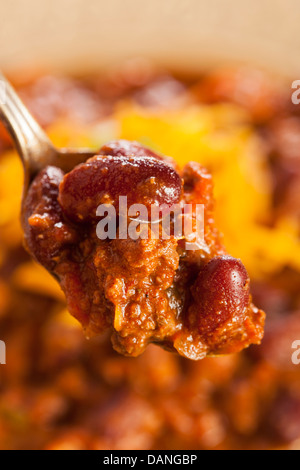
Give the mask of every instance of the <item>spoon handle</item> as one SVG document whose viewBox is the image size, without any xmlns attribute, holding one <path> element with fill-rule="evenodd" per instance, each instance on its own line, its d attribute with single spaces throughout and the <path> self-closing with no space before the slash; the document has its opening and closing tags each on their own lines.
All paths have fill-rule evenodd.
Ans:
<svg viewBox="0 0 300 470">
<path fill-rule="evenodd" d="M 45 162 L 49 160 L 53 153 L 53 157 L 57 152 L 45 133 L 29 112 L 9 82 L 0 71 L 0 82 L 2 94 L 0 98 L 0 118 L 7 129 L 14 143 L 23 163 L 25 172 L 25 179 L 31 180 L 32 175 L 45 166 Z"/>
</svg>

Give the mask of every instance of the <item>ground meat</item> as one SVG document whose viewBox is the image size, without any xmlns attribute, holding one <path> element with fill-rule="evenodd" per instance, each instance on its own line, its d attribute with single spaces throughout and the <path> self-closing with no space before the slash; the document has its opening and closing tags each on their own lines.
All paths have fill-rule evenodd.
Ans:
<svg viewBox="0 0 300 470">
<path fill-rule="evenodd" d="M 221 238 L 213 220 L 213 200 L 211 175 L 198 163 L 190 163 L 180 172 L 171 161 L 136 143 L 122 141 L 109 143 L 100 150 L 99 154 L 65 175 L 57 168 L 49 167 L 42 171 L 33 182 L 24 205 L 23 218 L 26 245 L 31 254 L 58 279 L 66 295 L 69 311 L 81 322 L 88 338 L 111 329 L 113 347 L 123 355 L 139 356 L 151 341 L 191 359 L 201 359 L 208 355 L 224 354 L 238 351 L 253 343 L 260 343 L 263 333 L 264 313 L 251 304 L 248 275 L 241 261 L 228 256 L 222 245 Z M 113 209 L 116 223 L 113 235 L 109 232 L 106 239 L 99 237 L 99 219 L 102 223 L 105 215 L 97 210 L 100 203 Z M 197 225 L 196 204 L 204 205 L 204 236 L 194 235 Z M 123 236 L 124 221 L 131 224 L 136 215 L 139 219 L 139 230 L 132 232 L 137 236 Z M 134 206 L 134 215 L 121 205 L 120 196 L 127 197 L 128 206 L 142 204 L 148 210 L 145 216 L 140 206 Z M 177 222 L 190 217 L 191 225 L 185 225 L 181 233 L 176 232 Z M 158 210 L 154 225 L 149 223 L 152 208 Z M 190 204 L 190 213 L 184 211 L 184 204 Z M 170 223 L 168 234 L 164 223 L 167 219 Z M 187 249 L 187 243 L 192 243 L 192 249 Z M 152 236 L 157 228 L 159 236 Z"/>
</svg>

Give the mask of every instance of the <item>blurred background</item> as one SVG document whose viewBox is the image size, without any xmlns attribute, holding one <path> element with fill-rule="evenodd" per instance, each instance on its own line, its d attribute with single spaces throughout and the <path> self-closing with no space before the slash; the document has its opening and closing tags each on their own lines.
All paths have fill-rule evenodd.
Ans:
<svg viewBox="0 0 300 470">
<path fill-rule="evenodd" d="M 250 62 L 276 71 L 285 75 L 294 75 L 300 72 L 299 56 L 300 44 L 299 26 L 300 14 L 300 6 L 298 0 L 260 0 L 250 1 L 226 0 L 163 0 L 142 1 L 136 0 L 42 0 L 14 0 L 8 1 L 0 0 L 0 61 L 2 68 L 19 69 L 23 65 L 53 67 L 65 70 L 98 70 L 107 66 L 115 67 L 116 63 L 132 57 L 140 56 L 151 59 L 167 67 L 195 72 L 202 71 L 205 66 L 219 65 L 229 61 Z"/>
<path fill-rule="evenodd" d="M 292 343 L 300 338 L 300 106 L 291 105 L 291 82 L 300 78 L 300 4 L 298 0 L 151 0 L 0 0 L 0 67 L 12 80 L 26 104 L 57 146 L 98 148 L 110 139 L 124 138 L 140 141 L 157 151 L 174 157 L 181 166 L 193 159 L 207 166 L 214 178 L 217 224 L 225 235 L 226 246 L 231 254 L 242 259 L 251 275 L 254 301 L 267 312 L 266 335 L 261 346 L 254 346 L 238 354 L 192 362 L 150 345 L 142 356 L 135 358 L 122 357 L 113 350 L 108 335 L 86 340 L 78 323 L 67 312 L 64 296 L 55 280 L 24 251 L 19 220 L 23 173 L 19 159 L 4 128 L 0 124 L 0 340 L 5 341 L 7 349 L 7 365 L 0 365 L 0 449 L 300 449 L 300 365 L 292 363 Z"/>
</svg>

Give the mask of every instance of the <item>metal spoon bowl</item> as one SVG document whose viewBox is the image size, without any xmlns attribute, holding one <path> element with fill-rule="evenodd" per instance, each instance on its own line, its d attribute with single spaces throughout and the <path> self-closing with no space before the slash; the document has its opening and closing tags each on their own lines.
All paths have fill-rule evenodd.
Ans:
<svg viewBox="0 0 300 470">
<path fill-rule="evenodd" d="M 30 184 L 34 178 L 41 170 L 50 165 L 55 166 L 61 169 L 65 172 L 69 172 L 77 165 L 85 161 L 96 154 L 98 152 L 87 149 L 57 149 L 52 143 L 21 100 L 12 86 L 0 71 L 0 80 L 4 89 L 4 98 L 0 104 L 0 118 L 7 129 L 12 139 L 23 164 L 24 170 L 24 180 L 23 201 L 26 196 Z"/>
</svg>

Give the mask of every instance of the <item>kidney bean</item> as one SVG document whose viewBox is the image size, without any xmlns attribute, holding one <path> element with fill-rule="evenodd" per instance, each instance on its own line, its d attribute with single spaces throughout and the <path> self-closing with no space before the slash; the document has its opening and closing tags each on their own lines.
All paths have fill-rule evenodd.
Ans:
<svg viewBox="0 0 300 470">
<path fill-rule="evenodd" d="M 201 269 L 192 290 L 193 296 L 198 305 L 196 322 L 200 331 L 206 334 L 211 332 L 217 327 L 230 321 L 241 320 L 245 315 L 250 304 L 249 284 L 249 280 L 247 272 L 241 261 L 229 256 L 221 256 L 214 258 Z"/>
<path fill-rule="evenodd" d="M 133 141 L 129 141 L 124 139 L 112 141 L 102 146 L 99 152 L 100 155 L 119 156 L 142 156 L 140 157 L 147 156 L 154 157 L 160 159 L 164 159 L 153 151 L 137 142 Z"/>
<path fill-rule="evenodd" d="M 78 166 L 65 176 L 60 186 L 59 197 L 59 202 L 66 216 L 71 220 L 78 223 L 95 220 L 97 207 L 104 203 L 113 203 L 118 211 L 118 196 L 127 196 L 127 206 L 137 203 L 143 204 L 148 207 L 153 204 L 172 206 L 180 201 L 182 190 L 182 182 L 180 176 L 172 166 L 153 157 L 129 156 L 95 156 L 85 163 Z"/>
<path fill-rule="evenodd" d="M 73 228 L 64 222 L 62 211 L 57 200 L 59 189 L 59 185 L 65 175 L 61 170 L 55 167 L 48 166 L 36 177 L 29 190 L 23 207 L 22 222 L 23 223 L 25 244 L 27 248 L 34 257 L 39 262 L 51 272 L 56 263 L 54 260 L 63 249 L 77 241 L 77 233 Z"/>
<path fill-rule="evenodd" d="M 175 168 L 178 168 L 177 164 L 171 157 L 165 156 L 160 155 L 148 148 L 135 141 L 130 141 L 123 139 L 112 141 L 104 145 L 100 149 L 99 154 L 109 156 L 128 156 L 143 157 L 145 156 L 152 157 L 170 164 Z"/>
</svg>

